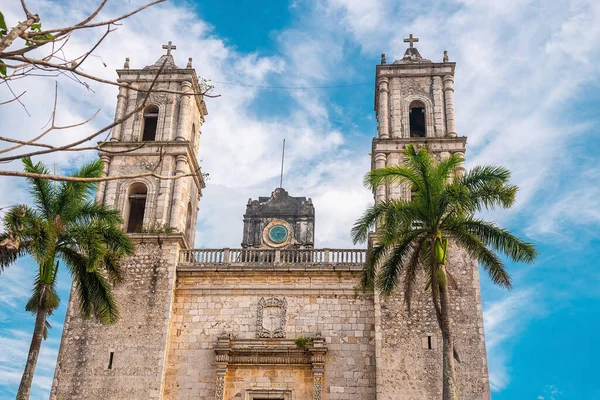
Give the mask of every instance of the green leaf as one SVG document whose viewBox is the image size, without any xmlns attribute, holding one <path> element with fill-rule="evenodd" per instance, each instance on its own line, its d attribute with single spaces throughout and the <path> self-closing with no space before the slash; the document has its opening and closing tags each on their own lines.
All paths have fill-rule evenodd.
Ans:
<svg viewBox="0 0 600 400">
<path fill-rule="evenodd" d="M 41 24 L 39 23 L 35 23 L 31 25 L 31 30 L 33 31 L 40 32 L 41 30 Z"/>
<path fill-rule="evenodd" d="M 0 11 L 0 30 L 4 30 L 4 31 L 8 30 L 7 28 L 3 14 Z"/>
<path fill-rule="evenodd" d="M 7 75 L 7 69 L 5 64 L 1 59 L 0 62 L 0 75 L 5 76 Z"/>
</svg>

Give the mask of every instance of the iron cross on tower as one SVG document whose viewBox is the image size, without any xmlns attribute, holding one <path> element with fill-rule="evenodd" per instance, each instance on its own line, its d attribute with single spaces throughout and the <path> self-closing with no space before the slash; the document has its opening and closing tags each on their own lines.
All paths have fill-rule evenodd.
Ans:
<svg viewBox="0 0 600 400">
<path fill-rule="evenodd" d="M 410 48 L 413 48 L 413 44 L 414 42 L 418 42 L 420 40 L 417 38 L 413 38 L 413 34 L 409 34 L 409 38 L 405 38 L 404 41 L 410 43 Z M 164 46 L 163 47 L 164 49 Z"/>
<path fill-rule="evenodd" d="M 171 50 L 176 50 L 176 45 L 173 45 L 171 41 L 169 41 L 167 45 L 162 45 L 162 48 L 167 50 L 167 54 L 165 55 L 171 55 Z M 411 46 L 412 48 L 412 43 Z"/>
</svg>

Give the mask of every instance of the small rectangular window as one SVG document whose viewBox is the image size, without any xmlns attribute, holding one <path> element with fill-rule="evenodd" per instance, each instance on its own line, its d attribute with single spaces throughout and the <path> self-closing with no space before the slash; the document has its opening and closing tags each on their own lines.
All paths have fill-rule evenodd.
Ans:
<svg viewBox="0 0 600 400">
<path fill-rule="evenodd" d="M 432 336 L 427 336 L 428 345 L 428 349 L 431 350 L 432 348 Z"/>
<path fill-rule="evenodd" d="M 109 359 L 109 361 L 107 369 L 112 369 L 113 362 L 114 356 L 114 352 L 110 352 Z"/>
</svg>

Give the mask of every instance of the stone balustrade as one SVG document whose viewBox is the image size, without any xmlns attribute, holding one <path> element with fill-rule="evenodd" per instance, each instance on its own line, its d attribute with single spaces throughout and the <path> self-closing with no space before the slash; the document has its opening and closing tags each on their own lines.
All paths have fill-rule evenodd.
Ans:
<svg viewBox="0 0 600 400">
<path fill-rule="evenodd" d="M 264 266 L 281 267 L 323 266 L 334 265 L 356 267 L 361 270 L 366 258 L 366 250 L 362 249 L 243 249 L 223 248 L 221 249 L 193 249 L 180 251 L 180 270 L 215 268 Z"/>
</svg>

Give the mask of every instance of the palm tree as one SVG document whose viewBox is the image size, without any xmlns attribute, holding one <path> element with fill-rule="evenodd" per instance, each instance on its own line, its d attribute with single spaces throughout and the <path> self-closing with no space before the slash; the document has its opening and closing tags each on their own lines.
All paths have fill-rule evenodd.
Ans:
<svg viewBox="0 0 600 400">
<path fill-rule="evenodd" d="M 33 285 L 33 293 L 26 305 L 26 310 L 36 314 L 35 325 L 25 368 L 17 394 L 17 400 L 28 400 L 40 347 L 49 326 L 46 319 L 59 305 L 59 297 L 55 288 L 59 266 L 63 265 L 67 267 L 74 281 L 81 313 L 84 318 L 94 317 L 102 323 L 114 323 L 118 318 L 118 310 L 110 285 L 119 282 L 122 278 L 120 263 L 123 258 L 134 253 L 133 244 L 120 228 L 122 220 L 119 212 L 95 203 L 90 199 L 97 185 L 89 182 L 65 182 L 55 185 L 44 178 L 28 179 L 33 205 L 17 205 L 9 209 L 3 219 L 4 231 L 0 236 L 0 272 L 21 257 L 30 256 L 38 265 L 37 275 Z M 102 173 L 102 161 L 97 161 L 84 165 L 74 176 L 84 178 L 100 177 Z M 40 174 L 49 174 L 49 170 L 41 163 L 34 164 L 28 157 L 23 162 L 25 171 Z"/>
<path fill-rule="evenodd" d="M 449 309 L 449 289 L 457 289 L 456 281 L 451 273 L 452 266 L 446 264 L 448 241 L 462 248 L 482 265 L 494 283 L 502 287 L 511 288 L 510 277 L 497 253 L 501 253 L 516 262 L 532 263 L 537 256 L 535 247 L 494 224 L 475 217 L 476 212 L 497 207 L 509 208 L 514 203 L 517 187 L 508 183 L 510 174 L 506 168 L 491 166 L 476 166 L 463 176 L 455 171 L 463 163 L 462 157 L 456 154 L 437 162 L 424 146 L 418 152 L 411 143 L 405 150 L 406 165 L 387 167 L 371 171 L 365 178 L 365 185 L 373 189 L 385 184 L 403 184 L 413 192 L 410 200 L 401 199 L 382 201 L 369 208 L 361 218 L 357 220 L 352 230 L 352 236 L 355 243 L 367 241 L 370 230 L 376 227 L 377 232 L 376 241 L 369 250 L 360 285 L 365 290 L 378 290 L 385 295 L 390 295 L 399 285 L 403 286 L 405 302 L 410 313 L 411 299 L 419 274 L 424 274 L 426 280 L 425 289 L 430 290 L 434 309 L 443 337 L 443 400 L 458 400 L 453 359 L 458 358 L 454 345 Z"/>
</svg>

